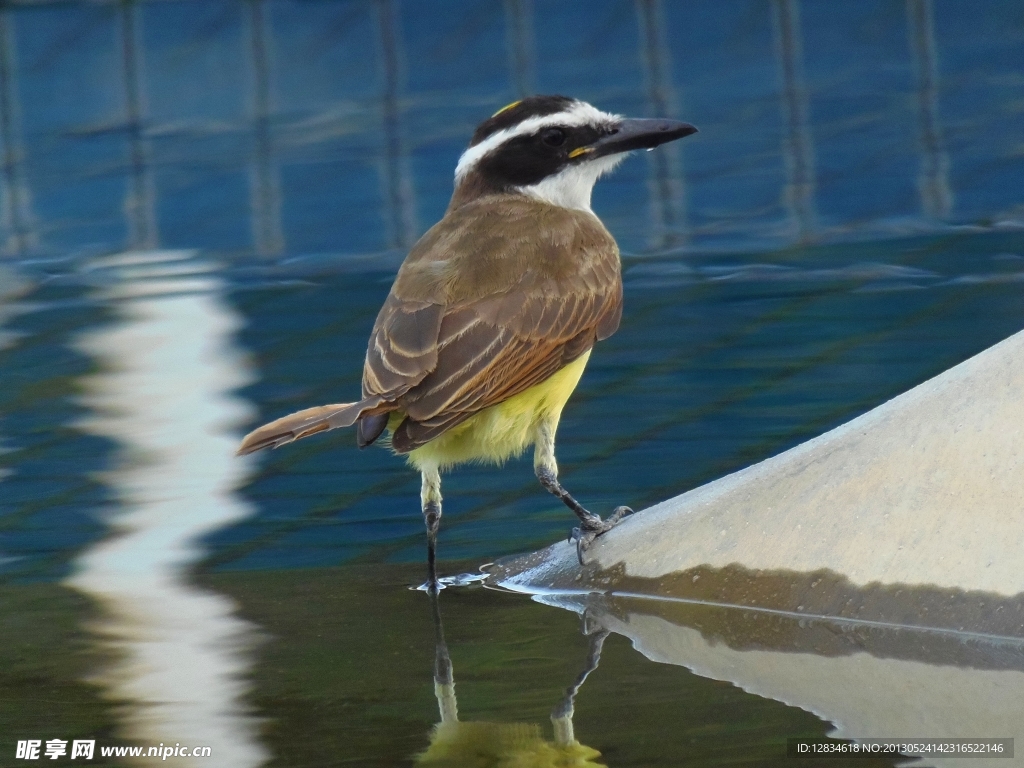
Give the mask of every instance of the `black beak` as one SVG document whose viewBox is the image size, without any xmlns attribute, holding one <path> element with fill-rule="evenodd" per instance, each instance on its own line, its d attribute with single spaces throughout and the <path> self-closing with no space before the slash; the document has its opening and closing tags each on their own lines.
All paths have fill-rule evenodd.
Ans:
<svg viewBox="0 0 1024 768">
<path fill-rule="evenodd" d="M 594 158 L 640 149 L 651 149 L 665 143 L 691 135 L 699 130 L 692 125 L 684 122 L 665 119 L 624 119 L 617 125 L 614 133 L 606 135 L 590 146 L 591 152 L 587 153 L 589 157 Z"/>
</svg>

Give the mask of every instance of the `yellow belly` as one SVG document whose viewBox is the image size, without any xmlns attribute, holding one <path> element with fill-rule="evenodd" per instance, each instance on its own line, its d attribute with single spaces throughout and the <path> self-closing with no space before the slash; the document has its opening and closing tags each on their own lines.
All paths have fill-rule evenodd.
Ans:
<svg viewBox="0 0 1024 768">
<path fill-rule="evenodd" d="M 460 463 L 475 461 L 479 462 L 500 463 L 521 453 L 534 442 L 538 424 L 548 423 L 553 433 L 565 404 L 578 384 L 590 355 L 589 351 L 541 383 L 503 402 L 485 409 L 433 440 L 408 454 L 408 462 L 418 469 L 434 467 L 441 469 Z"/>
</svg>

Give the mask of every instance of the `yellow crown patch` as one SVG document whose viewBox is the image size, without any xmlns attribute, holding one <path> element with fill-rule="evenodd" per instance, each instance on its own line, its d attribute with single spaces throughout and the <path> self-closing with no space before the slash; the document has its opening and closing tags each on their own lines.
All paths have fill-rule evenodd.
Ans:
<svg viewBox="0 0 1024 768">
<path fill-rule="evenodd" d="M 517 100 L 503 107 L 493 114 L 492 118 L 497 116 L 515 107 L 521 103 L 521 100 Z"/>
</svg>

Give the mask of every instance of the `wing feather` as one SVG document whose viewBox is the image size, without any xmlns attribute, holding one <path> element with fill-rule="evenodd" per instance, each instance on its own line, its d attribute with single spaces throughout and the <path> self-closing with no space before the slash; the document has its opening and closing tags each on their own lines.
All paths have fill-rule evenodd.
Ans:
<svg viewBox="0 0 1024 768">
<path fill-rule="evenodd" d="M 387 400 L 396 399 L 417 384 L 435 367 L 437 358 L 437 338 L 445 308 L 441 304 L 417 301 L 403 301 L 391 293 L 380 312 L 369 342 L 363 374 L 363 398 L 378 395 Z"/>
</svg>

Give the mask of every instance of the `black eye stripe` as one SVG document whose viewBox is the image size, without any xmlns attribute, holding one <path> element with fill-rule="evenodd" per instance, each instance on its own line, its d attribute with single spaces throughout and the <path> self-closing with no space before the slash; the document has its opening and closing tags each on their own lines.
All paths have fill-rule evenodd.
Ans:
<svg viewBox="0 0 1024 768">
<path fill-rule="evenodd" d="M 558 173 L 568 166 L 588 162 L 588 154 L 579 152 L 573 157 L 573 150 L 593 144 L 608 132 L 608 125 L 561 125 L 555 124 L 543 126 L 531 132 L 511 136 L 481 157 L 473 168 L 477 183 L 488 189 L 498 191 L 530 186 Z M 545 137 L 561 133 L 561 142 L 555 145 L 545 141 Z"/>
<path fill-rule="evenodd" d="M 567 137 L 564 129 L 556 127 L 552 127 L 544 130 L 539 134 L 541 141 L 545 144 L 552 147 L 558 147 L 564 145 Z"/>
<path fill-rule="evenodd" d="M 590 145 L 595 142 L 604 135 L 604 129 L 594 126 L 587 125 L 583 126 L 578 126 L 567 130 L 567 139 L 564 146 L 569 149 L 574 149 Z"/>
</svg>

